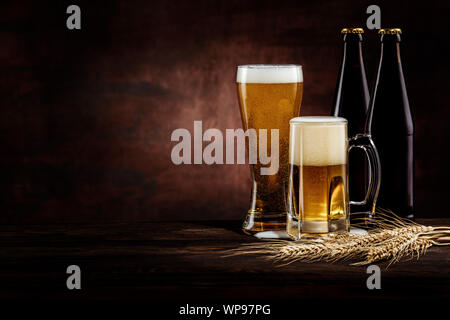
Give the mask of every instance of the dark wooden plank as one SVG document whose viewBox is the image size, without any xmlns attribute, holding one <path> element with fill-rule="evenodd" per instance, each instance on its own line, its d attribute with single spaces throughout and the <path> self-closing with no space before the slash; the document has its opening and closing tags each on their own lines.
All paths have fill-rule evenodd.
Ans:
<svg viewBox="0 0 450 320">
<path fill-rule="evenodd" d="M 382 290 L 372 291 L 366 288 L 366 267 L 356 267 L 341 263 L 336 264 L 318 263 L 296 263 L 286 266 L 280 266 L 267 261 L 259 255 L 224 257 L 223 250 L 238 247 L 241 243 L 261 241 L 240 232 L 240 221 L 215 221 L 211 222 L 167 222 L 131 224 L 90 224 L 0 226 L 0 298 L 28 298 L 33 297 L 67 299 L 131 299 L 135 298 L 168 299 L 244 299 L 353 298 L 398 298 L 411 299 L 418 298 L 449 297 L 450 273 L 450 251 L 448 247 L 433 247 L 419 260 L 403 262 L 386 268 L 386 263 L 382 264 Z M 78 292 L 66 290 L 66 267 L 72 264 L 80 265 L 82 272 L 82 290 Z M 430 225 L 450 225 L 450 219 L 420 221 Z"/>
</svg>

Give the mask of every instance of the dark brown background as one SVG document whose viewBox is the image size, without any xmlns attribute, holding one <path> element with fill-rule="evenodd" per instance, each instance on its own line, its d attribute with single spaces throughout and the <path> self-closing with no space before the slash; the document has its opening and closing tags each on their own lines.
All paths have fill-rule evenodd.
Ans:
<svg viewBox="0 0 450 320">
<path fill-rule="evenodd" d="M 175 166 L 170 160 L 170 134 L 176 128 L 193 129 L 193 120 L 203 120 L 203 128 L 236 128 L 241 126 L 234 83 L 236 65 L 251 63 L 298 63 L 304 66 L 304 99 L 301 114 L 306 115 L 325 115 L 329 113 L 341 55 L 340 29 L 345 26 L 365 26 L 367 1 L 162 1 L 2 1 L 0 28 L 1 107 L 0 116 L 0 221 L 4 223 L 167 220 L 180 219 L 242 219 L 247 209 L 250 188 L 248 167 L 243 165 L 193 165 Z M 417 4 L 411 1 L 377 2 L 382 10 L 382 27 L 403 27 L 402 59 L 416 128 L 415 144 L 416 198 L 417 217 L 448 217 L 449 172 L 444 148 L 448 147 L 449 92 L 448 31 L 449 3 L 442 1 Z M 378 37 L 375 31 L 367 31 L 364 51 L 369 78 L 373 82 L 379 51 Z M 66 28 L 66 7 L 74 3 L 80 5 L 82 13 L 82 31 L 71 31 Z"/>
</svg>

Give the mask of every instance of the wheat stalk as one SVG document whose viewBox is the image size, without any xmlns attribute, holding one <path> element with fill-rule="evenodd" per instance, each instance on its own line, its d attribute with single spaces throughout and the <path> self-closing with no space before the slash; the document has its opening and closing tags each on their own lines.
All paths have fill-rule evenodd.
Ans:
<svg viewBox="0 0 450 320">
<path fill-rule="evenodd" d="M 367 235 L 347 234 L 326 235 L 314 241 L 308 241 L 268 240 L 256 243 L 246 244 L 238 248 L 227 251 L 227 256 L 246 254 L 265 254 L 267 259 L 277 261 L 281 266 L 298 261 L 309 262 L 325 261 L 323 262 L 354 261 L 351 265 L 366 265 L 376 262 L 390 260 L 388 266 L 403 259 L 418 258 L 424 254 L 428 248 L 434 245 L 450 245 L 450 227 L 441 226 L 435 227 L 421 225 L 409 220 L 400 218 L 391 212 L 380 211 L 375 218 L 370 219 L 370 222 L 364 220 L 355 225 L 366 226 L 370 223 L 369 233 Z"/>
</svg>

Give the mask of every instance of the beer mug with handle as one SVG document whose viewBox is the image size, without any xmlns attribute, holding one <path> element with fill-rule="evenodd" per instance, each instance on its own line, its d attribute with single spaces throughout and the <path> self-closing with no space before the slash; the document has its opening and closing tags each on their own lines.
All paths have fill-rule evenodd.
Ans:
<svg viewBox="0 0 450 320">
<path fill-rule="evenodd" d="M 375 211 L 375 206 L 380 184 L 380 163 L 377 151 L 369 135 L 359 134 L 349 140 L 347 136 L 347 120 L 339 117 L 310 116 L 293 118 L 290 122 L 290 139 L 289 156 L 290 170 L 288 204 L 287 232 L 291 238 L 296 239 L 316 238 L 329 233 L 346 232 L 350 229 L 349 205 L 370 206 L 371 213 Z M 369 172 L 369 180 L 368 189 L 364 200 L 359 202 L 349 201 L 348 154 L 352 148 L 361 148 L 367 156 Z"/>
</svg>

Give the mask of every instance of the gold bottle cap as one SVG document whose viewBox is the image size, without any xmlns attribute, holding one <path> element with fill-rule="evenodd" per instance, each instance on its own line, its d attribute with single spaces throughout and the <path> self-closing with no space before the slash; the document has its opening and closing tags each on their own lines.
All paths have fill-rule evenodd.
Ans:
<svg viewBox="0 0 450 320">
<path fill-rule="evenodd" d="M 402 34 L 402 30 L 399 28 L 384 28 L 386 29 L 381 29 L 377 32 L 380 34 Z"/>
<path fill-rule="evenodd" d="M 360 34 L 364 33 L 364 32 L 363 28 L 344 28 L 341 30 L 341 34 L 346 34 L 353 33 Z"/>
</svg>

